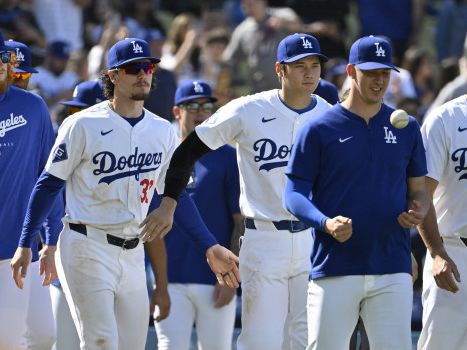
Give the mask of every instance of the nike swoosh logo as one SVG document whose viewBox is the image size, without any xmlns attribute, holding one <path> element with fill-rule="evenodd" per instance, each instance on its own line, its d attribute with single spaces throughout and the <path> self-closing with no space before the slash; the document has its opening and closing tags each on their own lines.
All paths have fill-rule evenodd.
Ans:
<svg viewBox="0 0 467 350">
<path fill-rule="evenodd" d="M 104 136 L 108 134 L 114 130 L 112 129 L 108 131 L 102 131 L 101 129 L 101 135 Z"/>
<path fill-rule="evenodd" d="M 342 143 L 346 142 L 347 141 L 352 138 L 354 137 L 352 136 L 350 137 L 348 137 L 344 139 L 340 138 L 339 137 L 339 142 Z"/>
<path fill-rule="evenodd" d="M 267 123 L 268 122 L 276 119 L 276 117 L 275 117 L 268 119 L 267 119 L 263 117 L 262 120 L 263 123 Z"/>
<path fill-rule="evenodd" d="M 460 132 L 462 132 L 467 130 L 467 126 L 466 128 L 461 128 L 459 125 L 458 130 Z"/>
</svg>

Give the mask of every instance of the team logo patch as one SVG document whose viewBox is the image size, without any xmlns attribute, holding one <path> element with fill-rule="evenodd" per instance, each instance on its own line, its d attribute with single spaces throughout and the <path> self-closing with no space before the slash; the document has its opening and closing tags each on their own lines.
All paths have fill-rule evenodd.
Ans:
<svg viewBox="0 0 467 350">
<path fill-rule="evenodd" d="M 133 49 L 133 52 L 136 53 L 143 53 L 143 50 L 141 46 L 135 41 L 131 41 Z"/>
<path fill-rule="evenodd" d="M 376 46 L 376 52 L 375 50 L 376 56 L 381 57 L 386 57 L 385 54 L 385 49 L 384 51 L 383 47 L 379 46 L 380 44 L 381 43 L 377 42 L 373 44 Z"/>
<path fill-rule="evenodd" d="M 54 163 L 66 160 L 68 159 L 67 151 L 65 142 L 64 143 L 57 146 L 54 152 L 52 163 Z"/>
<path fill-rule="evenodd" d="M 19 61 L 24 62 L 25 60 L 24 54 L 23 54 L 19 48 L 16 48 L 16 57 L 17 61 Z"/>
</svg>

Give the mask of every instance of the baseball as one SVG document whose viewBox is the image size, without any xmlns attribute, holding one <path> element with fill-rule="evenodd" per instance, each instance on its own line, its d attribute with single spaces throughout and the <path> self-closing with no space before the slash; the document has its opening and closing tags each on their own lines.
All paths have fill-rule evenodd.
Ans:
<svg viewBox="0 0 467 350">
<path fill-rule="evenodd" d="M 398 109 L 391 113 L 390 120 L 391 124 L 396 128 L 400 129 L 405 128 L 408 124 L 409 120 L 407 112 L 401 109 Z"/>
</svg>

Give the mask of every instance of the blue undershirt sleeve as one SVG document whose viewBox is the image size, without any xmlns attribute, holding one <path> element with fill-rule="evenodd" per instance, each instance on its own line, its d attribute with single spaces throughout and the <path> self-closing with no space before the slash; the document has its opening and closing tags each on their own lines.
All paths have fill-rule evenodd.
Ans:
<svg viewBox="0 0 467 350">
<path fill-rule="evenodd" d="M 209 248 L 218 243 L 216 239 L 209 230 L 202 219 L 196 206 L 191 198 L 185 190 L 183 190 L 180 195 L 174 215 L 174 225 L 176 226 L 186 233 L 197 246 L 205 253 Z M 150 212 L 160 205 L 161 201 L 161 196 L 155 192 L 150 204 L 149 211 Z"/>
<path fill-rule="evenodd" d="M 30 196 L 28 205 L 19 242 L 19 247 L 26 247 L 30 248 L 33 241 L 40 230 L 50 212 L 52 219 L 48 224 L 50 229 L 46 229 L 46 238 L 45 243 L 50 244 L 56 243 L 59 231 L 57 225 L 57 216 L 60 211 L 60 205 L 63 209 L 63 201 L 62 191 L 65 186 L 65 181 L 44 171 L 39 178 Z M 59 195 L 62 200 L 56 200 Z"/>
<path fill-rule="evenodd" d="M 312 183 L 306 180 L 288 175 L 287 178 L 284 197 L 284 205 L 286 209 L 296 217 L 302 221 L 321 231 L 325 232 L 325 223 L 328 217 L 321 212 L 309 198 L 312 186 Z"/>
</svg>

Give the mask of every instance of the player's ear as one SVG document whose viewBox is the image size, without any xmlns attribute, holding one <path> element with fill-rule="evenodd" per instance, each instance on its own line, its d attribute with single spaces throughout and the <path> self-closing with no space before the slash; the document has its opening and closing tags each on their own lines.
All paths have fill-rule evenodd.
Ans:
<svg viewBox="0 0 467 350">
<path fill-rule="evenodd" d="M 348 75 L 349 76 L 353 79 L 355 78 L 356 74 L 356 67 L 354 65 L 348 64 L 346 67 L 346 71 Z"/>
<path fill-rule="evenodd" d="M 110 78 L 111 82 L 115 84 L 116 80 L 117 82 L 118 76 L 118 71 L 116 70 L 109 70 L 107 73 L 108 77 Z"/>
<path fill-rule="evenodd" d="M 282 75 L 283 70 L 282 69 L 282 65 L 278 62 L 276 62 L 275 65 L 275 71 L 278 77 L 281 77 Z"/>
<path fill-rule="evenodd" d="M 175 119 L 177 120 L 181 119 L 181 108 L 178 106 L 173 106 L 172 111 L 173 114 Z"/>
</svg>

